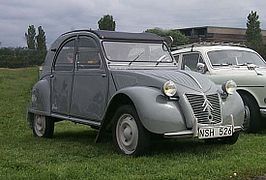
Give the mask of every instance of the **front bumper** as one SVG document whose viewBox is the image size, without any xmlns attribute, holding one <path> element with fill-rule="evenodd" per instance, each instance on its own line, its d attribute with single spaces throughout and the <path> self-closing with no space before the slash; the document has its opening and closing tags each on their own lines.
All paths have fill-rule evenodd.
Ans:
<svg viewBox="0 0 266 180">
<path fill-rule="evenodd" d="M 187 130 L 176 132 L 172 132 L 164 133 L 164 137 L 167 138 L 197 138 L 198 136 L 198 132 L 200 127 L 209 126 L 218 127 L 216 126 L 221 126 L 221 124 L 212 125 L 214 124 L 206 125 L 198 124 L 197 119 L 195 119 L 192 130 Z M 232 125 L 233 127 L 233 133 L 244 130 L 242 126 L 235 126 L 234 123 L 234 119 L 232 114 L 231 116 L 231 124 L 224 124 L 227 125 Z"/>
<path fill-rule="evenodd" d="M 260 109 L 260 112 L 262 117 L 266 117 L 266 109 Z"/>
</svg>

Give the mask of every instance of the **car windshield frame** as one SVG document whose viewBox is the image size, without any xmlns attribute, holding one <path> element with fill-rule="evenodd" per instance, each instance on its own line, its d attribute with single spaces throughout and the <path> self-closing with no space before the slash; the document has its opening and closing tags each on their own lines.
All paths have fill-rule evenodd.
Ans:
<svg viewBox="0 0 266 180">
<path fill-rule="evenodd" d="M 244 67 L 248 65 L 249 64 L 255 64 L 257 67 L 262 68 L 266 68 L 266 63 L 264 59 L 258 54 L 256 52 L 244 50 L 232 49 L 222 49 L 220 50 L 212 50 L 207 52 L 207 55 L 211 65 L 213 69 L 221 68 L 234 67 Z M 252 63 L 254 62 L 252 59 L 252 62 L 236 63 L 234 64 L 230 62 L 226 62 L 226 63 L 220 60 L 220 62 L 218 63 L 213 63 L 213 60 L 211 56 L 210 57 L 210 53 L 220 52 L 224 52 L 222 51 L 227 52 L 225 51 L 232 53 L 241 53 L 242 56 L 244 52 L 245 53 L 249 53 L 253 55 L 255 57 L 260 60 L 260 63 L 258 64 Z M 234 59 L 235 62 L 237 62 L 237 59 Z M 235 57 L 231 57 L 233 58 L 237 58 L 236 55 Z M 227 57 L 229 57 L 228 55 Z M 216 64 L 218 65 L 215 65 Z"/>
<path fill-rule="evenodd" d="M 102 40 L 102 45 L 106 59 L 111 62 L 128 63 L 138 63 L 136 62 L 145 63 L 155 63 L 155 64 L 159 62 L 160 63 L 174 63 L 174 61 L 169 49 L 166 43 L 165 42 L 141 41 L 120 41 L 108 40 L 104 40 L 103 42 Z M 134 45 L 137 47 L 139 47 L 135 45 L 139 45 L 148 46 L 145 48 L 149 48 L 156 45 L 160 46 L 162 51 L 162 54 L 156 58 L 151 59 L 149 60 L 141 59 L 141 57 L 144 53 L 141 51 L 135 54 L 130 57 L 132 59 L 126 59 L 128 58 L 122 59 L 124 58 L 118 59 L 110 58 L 110 57 L 107 51 L 107 47 L 106 45 L 107 43 L 111 43 L 122 44 L 117 46 L 119 46 L 123 47 L 126 45 Z M 166 54 L 167 58 L 164 57 L 162 61 L 162 55 L 163 56 L 165 56 Z M 165 59 L 169 59 L 169 61 L 163 61 Z M 152 55 L 151 50 L 149 55 Z M 117 52 L 122 50 L 118 48 L 119 49 Z"/>
</svg>

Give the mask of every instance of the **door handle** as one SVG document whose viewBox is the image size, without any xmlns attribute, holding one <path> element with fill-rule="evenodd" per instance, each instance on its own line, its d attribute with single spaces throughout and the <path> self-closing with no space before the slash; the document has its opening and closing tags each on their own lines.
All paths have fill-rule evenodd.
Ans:
<svg viewBox="0 0 266 180">
<path fill-rule="evenodd" d="M 104 73 L 100 75 L 103 77 L 106 77 L 106 74 Z"/>
<path fill-rule="evenodd" d="M 50 78 L 54 78 L 54 75 L 52 74 L 51 73 Z"/>
</svg>

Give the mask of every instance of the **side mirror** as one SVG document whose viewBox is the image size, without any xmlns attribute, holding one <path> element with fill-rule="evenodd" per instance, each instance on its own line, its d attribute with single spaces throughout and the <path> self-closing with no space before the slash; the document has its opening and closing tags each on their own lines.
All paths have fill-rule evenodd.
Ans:
<svg viewBox="0 0 266 180">
<path fill-rule="evenodd" d="M 197 63 L 197 72 L 202 73 L 200 74 L 205 74 L 207 70 L 206 65 L 203 63 Z"/>
</svg>

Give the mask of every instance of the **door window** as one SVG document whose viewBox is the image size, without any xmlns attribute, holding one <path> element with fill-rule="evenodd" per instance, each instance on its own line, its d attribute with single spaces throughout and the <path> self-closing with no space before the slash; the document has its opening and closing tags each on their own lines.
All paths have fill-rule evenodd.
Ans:
<svg viewBox="0 0 266 180">
<path fill-rule="evenodd" d="M 198 62 L 203 62 L 202 58 L 201 57 L 198 53 L 194 53 L 190 54 L 184 54 L 182 60 L 183 64 L 182 62 L 182 69 L 188 70 L 197 71 L 197 66 Z"/>
<path fill-rule="evenodd" d="M 57 71 L 72 71 L 73 69 L 73 64 L 75 59 L 74 52 L 74 39 L 73 39 L 64 44 L 64 45 L 61 49 L 57 56 L 54 69 Z"/>
<path fill-rule="evenodd" d="M 87 38 L 80 38 L 78 42 L 77 61 L 77 68 L 80 69 L 86 69 L 95 68 L 99 68 L 101 64 L 100 59 L 99 51 L 97 47 L 96 42 L 91 38 Z"/>
</svg>

